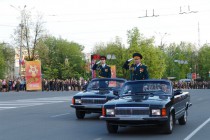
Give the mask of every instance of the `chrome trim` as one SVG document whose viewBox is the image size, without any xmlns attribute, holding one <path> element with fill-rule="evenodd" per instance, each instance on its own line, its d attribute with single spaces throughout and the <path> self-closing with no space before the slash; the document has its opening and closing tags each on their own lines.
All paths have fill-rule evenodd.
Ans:
<svg viewBox="0 0 210 140">
<path fill-rule="evenodd" d="M 103 104 L 107 102 L 107 98 L 81 98 L 81 104 L 87 105 L 88 104 Z"/>
</svg>

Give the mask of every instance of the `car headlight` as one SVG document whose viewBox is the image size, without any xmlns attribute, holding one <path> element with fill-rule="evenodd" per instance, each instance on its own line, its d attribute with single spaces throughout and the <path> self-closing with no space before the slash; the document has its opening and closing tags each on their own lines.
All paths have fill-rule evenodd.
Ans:
<svg viewBox="0 0 210 140">
<path fill-rule="evenodd" d="M 81 99 L 75 99 L 75 103 L 77 103 L 81 104 Z"/>
<path fill-rule="evenodd" d="M 152 109 L 151 113 L 153 114 L 151 115 L 161 115 L 161 110 L 159 109 Z"/>
<path fill-rule="evenodd" d="M 113 115 L 111 116 L 115 115 L 115 110 L 113 109 L 106 109 L 106 115 Z"/>
</svg>

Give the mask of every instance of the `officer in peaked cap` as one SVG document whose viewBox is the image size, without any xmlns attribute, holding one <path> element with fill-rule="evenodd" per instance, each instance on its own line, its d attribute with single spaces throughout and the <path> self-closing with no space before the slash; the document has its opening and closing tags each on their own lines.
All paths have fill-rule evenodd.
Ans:
<svg viewBox="0 0 210 140">
<path fill-rule="evenodd" d="M 111 68 L 107 65 L 106 64 L 106 56 L 100 56 L 100 61 L 94 64 L 92 68 L 94 70 L 98 70 L 99 76 L 99 78 L 111 78 Z"/>
<path fill-rule="evenodd" d="M 148 73 L 147 66 L 142 64 L 141 61 L 142 57 L 143 58 L 141 54 L 139 53 L 134 53 L 133 56 L 134 57 L 128 60 L 124 63 L 123 68 L 127 70 L 129 69 L 130 71 L 130 75 L 131 73 L 130 78 L 132 80 L 140 80 L 149 79 L 149 75 Z M 134 60 L 134 64 L 129 65 L 129 63 L 133 60 Z"/>
</svg>

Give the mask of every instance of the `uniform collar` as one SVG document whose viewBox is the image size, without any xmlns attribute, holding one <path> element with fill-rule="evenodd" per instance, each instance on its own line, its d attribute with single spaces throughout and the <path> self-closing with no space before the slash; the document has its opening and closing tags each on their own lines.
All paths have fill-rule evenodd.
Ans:
<svg viewBox="0 0 210 140">
<path fill-rule="evenodd" d="M 142 64 L 140 63 L 135 66 L 137 67 L 142 66 Z"/>
<path fill-rule="evenodd" d="M 105 67 L 106 65 L 107 64 L 102 64 L 102 67 Z"/>
</svg>

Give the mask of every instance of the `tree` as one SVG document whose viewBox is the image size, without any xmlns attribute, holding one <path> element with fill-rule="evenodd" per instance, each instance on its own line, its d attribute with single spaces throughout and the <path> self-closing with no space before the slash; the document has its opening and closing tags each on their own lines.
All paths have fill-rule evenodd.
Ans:
<svg viewBox="0 0 210 140">
<path fill-rule="evenodd" d="M 126 50 L 119 37 L 116 37 L 114 42 L 108 42 L 107 44 L 101 43 L 98 44 L 94 47 L 93 54 L 98 54 L 107 56 L 109 54 L 113 56 L 114 55 L 116 59 L 107 59 L 106 63 L 109 65 L 115 65 L 116 67 L 116 76 L 119 77 L 124 77 L 124 75 L 122 67 L 125 61 L 124 61 L 127 57 L 127 55 Z"/>
<path fill-rule="evenodd" d="M 14 63 L 15 59 L 14 61 L 15 52 L 14 48 L 9 45 L 4 43 L 0 43 L 0 79 L 10 75 L 14 70 Z"/>
<path fill-rule="evenodd" d="M 60 38 L 58 39 L 54 37 L 49 36 L 39 42 L 37 49 L 39 56 L 39 57 L 42 62 L 42 71 L 44 75 L 44 77 L 49 79 L 49 78 L 53 79 L 60 78 L 58 79 L 76 78 L 83 77 L 85 72 L 84 66 L 85 68 L 84 53 L 83 55 L 82 51 L 84 48 L 84 46 L 80 45 L 77 43 L 73 42 L 69 42 L 66 40 Z"/>
<path fill-rule="evenodd" d="M 165 50 L 166 60 L 167 60 L 166 63 L 167 66 L 166 71 L 164 75 L 167 77 L 176 77 L 177 80 L 184 78 L 186 78 L 187 74 L 190 73 L 195 72 L 194 65 L 195 67 L 196 61 L 196 54 L 195 56 L 196 49 L 195 45 L 189 43 L 183 42 L 179 43 L 181 44 L 177 44 L 173 43 L 168 46 Z"/>
<path fill-rule="evenodd" d="M 5 68 L 6 64 L 5 63 L 5 59 L 3 53 L 3 45 L 0 45 L 0 79 L 3 79 L 4 77 L 5 72 Z"/>
<path fill-rule="evenodd" d="M 207 80 L 209 79 L 210 63 L 210 46 L 208 44 L 204 44 L 200 49 L 198 53 L 198 72 L 201 77 L 203 80 Z"/>
<path fill-rule="evenodd" d="M 37 45 L 42 37 L 43 37 L 44 30 L 43 29 L 43 25 L 42 16 L 40 15 L 37 16 L 36 21 L 33 21 L 32 18 L 30 11 L 28 11 L 25 9 L 21 11 L 21 21 L 20 28 L 18 27 L 15 31 L 15 40 L 18 47 L 19 45 L 22 50 L 26 50 L 25 59 L 29 61 L 32 61 L 37 59 L 37 53 L 36 48 L 37 50 Z M 20 59 L 22 59 L 21 57 Z"/>
<path fill-rule="evenodd" d="M 148 69 L 150 78 L 162 78 L 163 75 L 165 71 L 166 66 L 165 61 L 165 59 L 163 51 L 159 48 L 154 46 L 154 38 L 144 38 L 143 35 L 141 35 L 138 29 L 139 28 L 133 28 L 133 29 L 128 31 L 128 44 L 130 45 L 128 49 L 127 48 L 127 52 L 129 52 L 129 56 L 131 56 L 127 58 L 130 58 L 134 52 L 138 52 L 142 54 L 143 57 L 142 62 L 148 66 Z"/>
<path fill-rule="evenodd" d="M 143 57 L 142 62 L 148 66 L 149 74 L 150 74 L 150 78 L 162 78 L 163 74 L 165 70 L 165 59 L 163 51 L 157 47 L 154 46 L 154 41 L 153 37 L 148 39 L 143 37 L 140 33 L 137 27 L 132 29 L 127 32 L 128 40 L 129 47 L 127 48 L 124 47 L 119 38 L 118 36 L 115 41 L 116 42 L 110 42 L 106 44 L 102 43 L 96 45 L 94 51 L 92 52 L 102 55 L 113 54 L 116 56 L 116 60 L 107 60 L 107 64 L 115 64 L 117 68 L 117 77 L 123 77 L 128 79 L 129 77 L 129 72 L 122 69 L 124 62 L 130 58 L 132 58 L 132 54 L 136 52 L 142 53 Z"/>
</svg>

